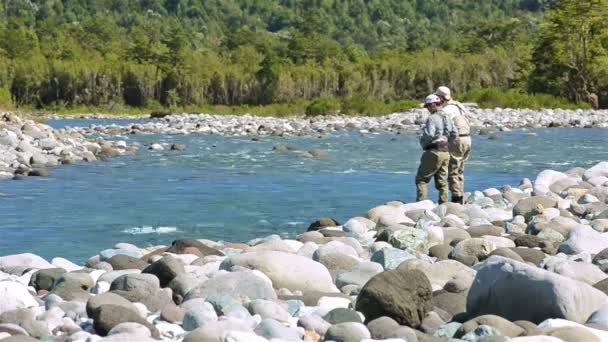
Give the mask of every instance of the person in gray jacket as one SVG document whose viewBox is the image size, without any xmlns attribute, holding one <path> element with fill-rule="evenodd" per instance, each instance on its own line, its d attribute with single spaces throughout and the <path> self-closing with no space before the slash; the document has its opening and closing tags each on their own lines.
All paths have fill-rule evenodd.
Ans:
<svg viewBox="0 0 608 342">
<path fill-rule="evenodd" d="M 448 201 L 448 166 L 450 158 L 448 140 L 458 136 L 458 132 L 451 119 L 446 113 L 441 110 L 441 100 L 436 94 L 431 94 L 425 98 L 425 102 L 424 106 L 429 110 L 430 114 L 425 123 L 420 140 L 420 144 L 424 151 L 421 157 L 419 166 L 415 180 L 416 184 L 416 200 L 420 201 L 428 199 L 428 191 L 427 186 L 433 176 L 435 182 L 435 186 L 439 193 L 439 204 L 444 203 Z"/>
</svg>

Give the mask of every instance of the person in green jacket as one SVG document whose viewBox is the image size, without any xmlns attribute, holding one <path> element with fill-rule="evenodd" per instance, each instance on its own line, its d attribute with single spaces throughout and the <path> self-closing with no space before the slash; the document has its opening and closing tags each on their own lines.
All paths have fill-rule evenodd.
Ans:
<svg viewBox="0 0 608 342">
<path fill-rule="evenodd" d="M 431 178 L 434 178 L 435 186 L 439 193 L 439 204 L 444 203 L 448 201 L 448 168 L 450 157 L 448 140 L 458 136 L 458 131 L 449 117 L 441 108 L 441 100 L 436 94 L 431 94 L 425 98 L 424 106 L 430 113 L 424 125 L 420 139 L 420 143 L 423 151 L 415 180 L 416 186 L 416 200 L 420 201 L 428 199 L 428 184 Z"/>
</svg>

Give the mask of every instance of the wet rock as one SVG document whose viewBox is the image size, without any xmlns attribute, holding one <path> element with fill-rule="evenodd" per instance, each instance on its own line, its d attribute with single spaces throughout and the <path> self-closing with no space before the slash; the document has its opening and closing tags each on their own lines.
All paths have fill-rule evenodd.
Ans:
<svg viewBox="0 0 608 342">
<path fill-rule="evenodd" d="M 197 240 L 176 240 L 172 242 L 172 245 L 165 252 L 176 254 L 188 254 L 186 253 L 190 248 L 194 248 L 199 250 L 200 256 L 204 256 L 213 255 L 223 256 L 224 254 L 220 251 L 214 248 L 210 247 L 203 243 Z"/>
<path fill-rule="evenodd" d="M 337 221 L 331 218 L 322 218 L 318 220 L 311 223 L 308 228 L 307 231 L 317 231 L 323 228 L 330 227 L 335 227 L 340 225 Z"/>
</svg>

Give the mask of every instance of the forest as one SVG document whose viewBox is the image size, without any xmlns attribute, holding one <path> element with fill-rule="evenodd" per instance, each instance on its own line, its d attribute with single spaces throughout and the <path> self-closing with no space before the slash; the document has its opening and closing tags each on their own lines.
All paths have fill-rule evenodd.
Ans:
<svg viewBox="0 0 608 342">
<path fill-rule="evenodd" d="M 285 108 L 306 108 L 309 113 L 323 114 L 328 109 L 350 109 L 352 113 L 367 114 L 405 109 L 440 85 L 447 85 L 464 99 L 479 100 L 474 94 L 518 97 L 533 100 L 537 95 L 549 100 L 529 106 L 584 106 L 589 93 L 598 94 L 601 104 L 608 100 L 608 0 L 243 0 L 0 0 L 0 108 L 22 108 L 55 111 L 86 108 L 115 111 L 137 108 L 148 110 L 203 108 L 207 106 L 281 106 Z"/>
</svg>

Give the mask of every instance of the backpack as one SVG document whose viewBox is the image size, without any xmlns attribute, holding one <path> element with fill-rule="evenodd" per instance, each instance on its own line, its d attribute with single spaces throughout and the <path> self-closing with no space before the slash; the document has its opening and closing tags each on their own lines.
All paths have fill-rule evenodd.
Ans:
<svg viewBox="0 0 608 342">
<path fill-rule="evenodd" d="M 456 115 L 453 119 L 453 122 L 458 131 L 459 135 L 470 135 L 470 125 L 468 120 L 466 116 L 467 112 L 465 108 L 459 103 L 450 103 L 447 105 L 456 105 L 460 112 L 460 115 Z"/>
</svg>

